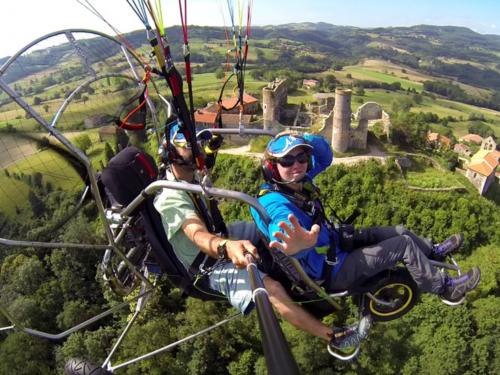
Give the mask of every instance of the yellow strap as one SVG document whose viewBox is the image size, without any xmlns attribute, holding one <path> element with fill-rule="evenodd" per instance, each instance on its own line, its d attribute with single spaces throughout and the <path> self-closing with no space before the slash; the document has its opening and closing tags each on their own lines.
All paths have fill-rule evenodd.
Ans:
<svg viewBox="0 0 500 375">
<path fill-rule="evenodd" d="M 260 197 L 268 193 L 269 192 L 271 192 L 271 190 L 267 189 L 263 189 L 259 191 L 258 196 Z"/>
<path fill-rule="evenodd" d="M 318 254 L 322 254 L 327 255 L 329 248 L 329 246 L 327 245 L 319 247 L 315 247 L 315 250 Z"/>
</svg>

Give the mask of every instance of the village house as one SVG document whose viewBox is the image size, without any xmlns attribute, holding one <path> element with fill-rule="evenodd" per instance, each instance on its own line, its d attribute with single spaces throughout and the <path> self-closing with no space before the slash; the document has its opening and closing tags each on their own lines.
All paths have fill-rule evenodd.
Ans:
<svg viewBox="0 0 500 375">
<path fill-rule="evenodd" d="M 457 143 L 454 147 L 453 151 L 458 154 L 465 157 L 470 157 L 472 156 L 472 152 L 469 146 L 466 145 L 462 143 Z"/>
<path fill-rule="evenodd" d="M 495 180 L 497 167 L 498 167 L 500 158 L 500 152 L 494 151 L 489 152 L 486 150 L 482 150 L 477 153 L 482 153 L 487 152 L 483 159 L 478 161 L 478 158 L 474 158 L 467 167 L 466 176 L 478 190 L 481 195 L 484 195 Z"/>
<path fill-rule="evenodd" d="M 462 142 L 472 143 L 480 145 L 482 143 L 483 139 L 480 135 L 470 133 L 460 138 L 459 141 Z"/>
<path fill-rule="evenodd" d="M 427 141 L 429 145 L 433 148 L 438 149 L 450 149 L 452 145 L 452 140 L 449 138 L 445 136 L 438 133 L 429 132 L 427 135 Z"/>
<path fill-rule="evenodd" d="M 259 99 L 256 98 L 248 94 L 244 93 L 243 98 L 243 114 L 256 114 L 259 110 Z M 222 107 L 232 110 L 225 112 L 228 113 L 239 113 L 240 109 L 239 105 L 235 106 L 239 98 L 235 96 L 233 97 L 222 100 Z M 217 103 L 211 105 L 206 107 L 206 109 L 212 112 L 217 112 L 218 107 Z"/>
<path fill-rule="evenodd" d="M 498 177 L 497 170 L 500 158 L 500 152 L 496 150 L 497 144 L 491 136 L 486 138 L 482 141 L 480 150 L 472 156 L 471 160 L 467 167 L 466 176 L 478 190 L 481 195 L 485 194 L 490 186 L 495 181 L 495 177 Z"/>
<path fill-rule="evenodd" d="M 209 128 L 216 126 L 217 113 L 213 112 L 210 112 L 205 109 L 200 109 L 195 111 L 194 118 L 195 116 L 195 123 L 196 127 Z M 239 127 L 240 123 L 240 114 L 222 113 L 222 121 L 223 127 L 228 128 L 234 128 Z M 244 127 L 248 127 L 253 119 L 253 116 L 249 114 L 244 114 L 241 118 L 241 123 Z"/>
<path fill-rule="evenodd" d="M 310 89 L 316 87 L 319 83 L 319 81 L 315 79 L 303 79 L 303 87 L 307 89 Z"/>
<path fill-rule="evenodd" d="M 493 138 L 493 137 L 490 136 L 482 140 L 481 147 L 482 150 L 491 151 L 495 151 L 497 147 L 497 144 Z"/>
</svg>

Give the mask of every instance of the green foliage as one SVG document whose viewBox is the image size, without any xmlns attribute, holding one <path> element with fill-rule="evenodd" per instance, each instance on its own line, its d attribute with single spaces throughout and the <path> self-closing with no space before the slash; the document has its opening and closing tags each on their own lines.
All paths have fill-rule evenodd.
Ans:
<svg viewBox="0 0 500 375">
<path fill-rule="evenodd" d="M 45 206 L 43 202 L 42 201 L 33 190 L 29 190 L 28 196 L 28 200 L 34 217 L 38 217 L 42 216 L 45 212 Z"/>
<path fill-rule="evenodd" d="M 335 89 L 338 82 L 336 78 L 333 74 L 328 74 L 326 75 L 325 75 L 322 81 L 322 85 L 323 89 L 327 92 L 334 92 Z"/>
<path fill-rule="evenodd" d="M 8 335 L 0 344 L 0 374 L 11 374 L 13 373 L 21 375 L 44 374 L 54 373 L 52 366 L 52 353 L 51 348 L 52 344 L 48 341 L 33 337 L 21 332 L 15 332 Z"/>
<path fill-rule="evenodd" d="M 250 142 L 250 151 L 253 152 L 264 152 L 266 148 L 268 143 L 271 139 L 271 137 L 267 136 L 257 136 L 259 137 L 252 138 Z"/>
<path fill-rule="evenodd" d="M 109 163 L 109 162 L 114 155 L 114 152 L 112 148 L 108 142 L 106 142 L 104 147 L 104 151 L 105 159 L 106 164 Z"/>
<path fill-rule="evenodd" d="M 403 98 L 395 99 L 392 103 L 391 108 L 393 113 L 400 112 L 409 112 L 409 111 L 413 105 L 413 101 L 410 98 L 406 97 L 401 97 Z"/>
<path fill-rule="evenodd" d="M 403 318 L 384 324 L 376 324 L 356 361 L 345 363 L 333 359 L 325 350 L 325 343 L 283 323 L 283 329 L 302 373 L 307 374 L 455 374 L 496 374 L 500 371 L 499 341 L 499 282 L 500 214 L 499 207 L 474 193 L 417 193 L 406 189 L 394 163 L 389 160 L 385 166 L 373 161 L 352 168 L 342 165 L 335 165 L 317 177 L 328 212 L 332 209 L 341 217 L 346 217 L 357 207 L 362 212 L 355 224 L 359 226 L 403 224 L 412 230 L 437 242 L 456 232 L 464 232 L 465 242 L 458 259 L 465 271 L 475 264 L 481 268 L 482 280 L 477 291 L 470 294 L 467 305 L 456 308 L 446 307 L 434 296 L 423 296 L 422 302 Z M 0 302 L 25 323 L 54 332 L 81 321 L 110 304 L 121 301 L 111 296 L 96 279 L 96 265 L 101 257 L 101 252 L 64 249 L 58 249 L 49 253 L 29 250 L 3 258 L 0 270 Z M 169 351 L 123 369 L 123 374 L 266 374 L 256 314 L 252 313 Z M 234 312 L 225 302 L 205 302 L 184 297 L 163 278 L 159 282 L 159 293 L 154 293 L 112 361 L 118 363 L 164 346 L 210 325 Z M 0 373 L 60 374 L 66 360 L 75 357 L 85 358 L 98 365 L 103 361 L 134 307 L 129 311 L 119 313 L 86 331 L 75 333 L 54 349 L 54 344 L 17 332 L 0 336 Z M 255 195 L 262 180 L 258 164 L 253 159 L 220 154 L 213 175 L 214 185 Z M 64 230 L 53 235 L 58 241 L 95 243 L 99 236 L 94 215 L 82 213 L 68 223 Z M 74 203 L 73 195 L 53 194 L 45 201 L 50 217 L 59 215 Z M 248 218 L 248 206 L 223 204 L 223 213 L 229 221 Z M 339 325 L 354 314 L 355 307 L 348 303 L 348 309 L 324 320 Z"/>
<path fill-rule="evenodd" d="M 225 75 L 223 67 L 218 67 L 220 68 L 217 68 L 215 72 L 215 76 L 217 79 L 221 79 L 224 78 L 224 74 Z"/>
<path fill-rule="evenodd" d="M 477 134 L 484 138 L 495 135 L 495 133 L 488 124 L 484 124 L 486 123 L 480 121 L 474 120 L 475 121 L 471 121 L 469 126 L 468 127 L 468 132 L 470 133 Z"/>
<path fill-rule="evenodd" d="M 218 155 L 217 162 L 213 172 L 214 185 L 224 188 L 243 192 L 252 196 L 255 196 L 262 181 L 260 171 L 254 160 L 247 158 L 243 158 L 227 155 Z M 251 220 L 251 218 L 248 206 L 241 203 L 229 202 L 225 202 L 219 206 L 225 220 L 229 223 L 235 220 Z"/>
<path fill-rule="evenodd" d="M 429 126 L 425 121 L 423 116 L 410 112 L 402 110 L 400 106 L 402 102 L 394 102 L 394 104 L 398 111 L 394 113 L 391 118 L 392 127 L 391 130 L 391 141 L 395 144 L 402 146 L 404 148 L 425 149 L 427 143 L 426 139 Z"/>
<path fill-rule="evenodd" d="M 464 253 L 469 254 L 473 248 L 490 243 L 500 244 L 500 228 L 496 227 L 500 220 L 500 212 L 495 204 L 487 201 L 475 194 L 453 193 L 420 193 L 409 190 L 404 187 L 403 181 L 399 179 L 393 163 L 383 166 L 373 160 L 355 168 L 350 168 L 340 165 L 331 167 L 316 178 L 321 189 L 323 196 L 327 197 L 327 212 L 329 205 L 341 217 L 346 217 L 357 207 L 363 212 L 356 222 L 357 226 L 388 225 L 402 224 L 419 234 L 440 241 L 457 232 L 463 232 L 465 237 Z"/>
<path fill-rule="evenodd" d="M 92 146 L 92 142 L 88 134 L 82 134 L 74 138 L 73 142 L 77 148 L 78 147 L 82 152 L 86 153 L 87 150 Z"/>
</svg>

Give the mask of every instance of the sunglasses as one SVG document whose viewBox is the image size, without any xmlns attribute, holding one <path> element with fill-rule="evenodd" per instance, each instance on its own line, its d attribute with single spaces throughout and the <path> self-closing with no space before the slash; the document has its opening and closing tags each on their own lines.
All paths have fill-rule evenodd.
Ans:
<svg viewBox="0 0 500 375">
<path fill-rule="evenodd" d="M 309 154 L 305 152 L 302 152 L 294 156 L 290 155 L 286 155 L 282 157 L 277 159 L 277 163 L 278 163 L 283 167 L 291 167 L 296 161 L 301 164 L 307 163 L 309 159 Z"/>
</svg>

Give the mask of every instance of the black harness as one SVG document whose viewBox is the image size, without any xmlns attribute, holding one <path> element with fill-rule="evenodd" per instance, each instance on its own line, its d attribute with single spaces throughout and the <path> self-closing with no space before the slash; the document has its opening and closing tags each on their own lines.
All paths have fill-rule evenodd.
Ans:
<svg viewBox="0 0 500 375">
<path fill-rule="evenodd" d="M 337 252 L 336 254 L 337 242 L 334 232 L 338 232 L 334 225 L 327 217 L 322 203 L 320 199 L 320 189 L 310 181 L 303 182 L 303 189 L 299 192 L 294 190 L 283 184 L 274 183 L 274 184 L 265 184 L 259 193 L 259 197 L 271 192 L 278 192 L 284 196 L 310 217 L 312 218 L 312 223 L 320 226 L 325 226 L 329 233 L 329 245 L 326 256 L 325 265 L 323 273 L 323 278 L 329 285 L 333 267 L 337 264 Z"/>
<path fill-rule="evenodd" d="M 209 232 L 223 237 L 227 237 L 227 229 L 219 209 L 217 203 L 214 199 L 209 199 L 208 204 L 197 194 L 188 193 L 194 205 L 197 212 L 206 226 Z M 200 250 L 198 254 L 189 268 L 190 274 L 194 277 L 200 273 L 200 270 L 203 273 L 208 271 L 217 261 L 217 260 L 207 255 Z"/>
</svg>

